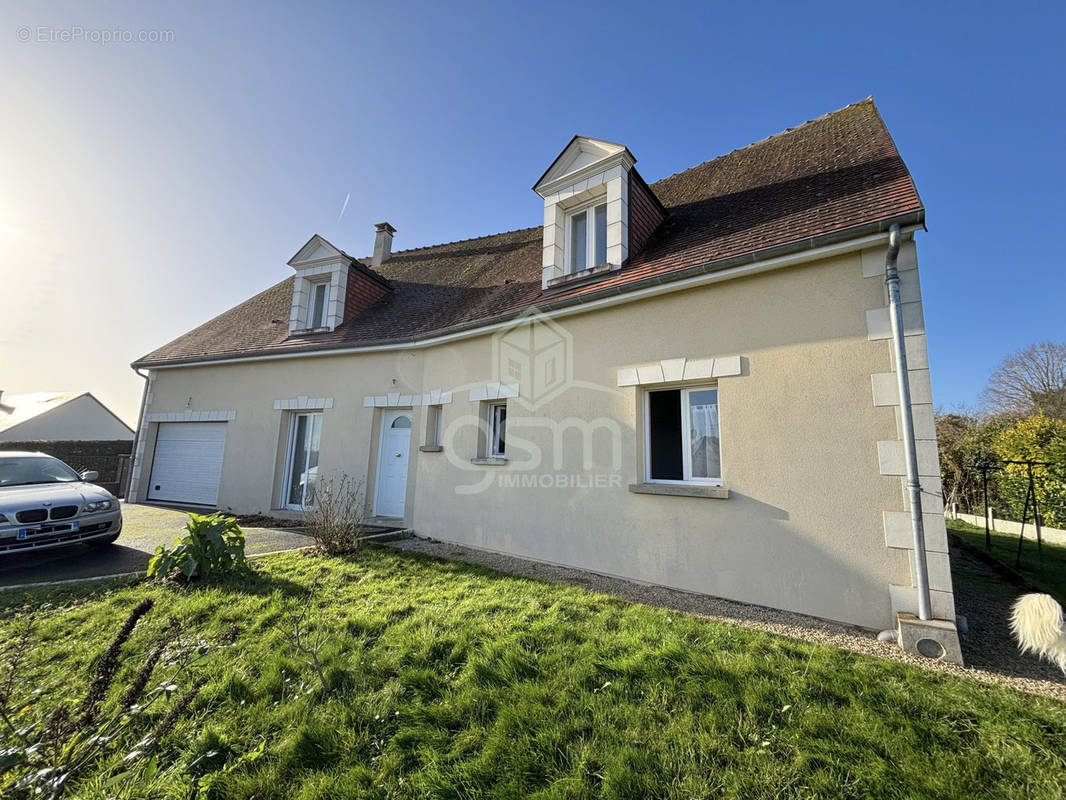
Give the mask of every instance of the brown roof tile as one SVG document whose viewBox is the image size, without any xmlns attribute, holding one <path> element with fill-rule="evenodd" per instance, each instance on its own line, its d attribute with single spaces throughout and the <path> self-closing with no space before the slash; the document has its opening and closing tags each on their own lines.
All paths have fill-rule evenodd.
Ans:
<svg viewBox="0 0 1066 800">
<path fill-rule="evenodd" d="M 541 293 L 541 227 L 532 228 L 394 253 L 378 270 L 395 288 L 390 295 L 329 333 L 289 337 L 287 324 L 292 294 L 291 277 L 140 359 L 135 367 L 300 350 L 327 349 L 415 339 L 512 315 L 531 307 L 574 302 L 688 274 L 690 270 L 730 266 L 730 260 L 773 248 L 784 249 L 817 237 L 842 237 L 864 226 L 905 218 L 920 223 L 924 215 L 921 199 L 871 98 L 651 184 L 652 189 L 669 213 L 666 220 L 622 270 L 590 284 Z"/>
</svg>

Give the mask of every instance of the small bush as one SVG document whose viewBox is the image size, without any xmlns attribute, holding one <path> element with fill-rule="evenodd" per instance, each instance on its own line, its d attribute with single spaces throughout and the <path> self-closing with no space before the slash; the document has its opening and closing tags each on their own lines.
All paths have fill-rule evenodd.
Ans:
<svg viewBox="0 0 1066 800">
<path fill-rule="evenodd" d="M 344 473 L 338 473 L 319 480 L 315 488 L 313 505 L 304 518 L 309 532 L 314 539 L 319 550 L 331 556 L 358 551 L 361 537 L 366 531 L 365 524 L 364 483 Z"/>
<path fill-rule="evenodd" d="M 176 577 L 186 580 L 207 577 L 213 574 L 239 571 L 248 568 L 244 550 L 245 542 L 243 533 L 234 517 L 225 517 L 217 513 L 207 516 L 190 513 L 190 521 L 186 524 L 187 535 L 176 541 L 173 549 L 160 545 L 149 562 L 147 570 L 148 577 L 162 579 Z"/>
</svg>

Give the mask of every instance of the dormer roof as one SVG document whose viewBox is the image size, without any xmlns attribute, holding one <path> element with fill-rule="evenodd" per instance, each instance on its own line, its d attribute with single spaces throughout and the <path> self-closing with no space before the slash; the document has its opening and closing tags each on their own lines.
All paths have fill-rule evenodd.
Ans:
<svg viewBox="0 0 1066 800">
<path fill-rule="evenodd" d="M 299 271 L 334 261 L 344 261 L 353 270 L 379 284 L 386 289 L 393 289 L 387 278 L 369 266 L 362 260 L 356 258 L 331 243 L 319 234 L 314 234 L 286 264 Z"/>
<path fill-rule="evenodd" d="M 342 259 L 350 261 L 355 260 L 342 250 L 336 247 L 320 235 L 314 234 L 286 264 L 295 268 L 314 265 L 321 262 Z"/>
<path fill-rule="evenodd" d="M 628 170 L 637 160 L 624 145 L 600 139 L 575 135 L 533 186 L 533 190 L 542 195 L 551 194 L 557 187 L 579 180 L 587 174 L 602 170 L 615 161 L 624 162 Z"/>
</svg>

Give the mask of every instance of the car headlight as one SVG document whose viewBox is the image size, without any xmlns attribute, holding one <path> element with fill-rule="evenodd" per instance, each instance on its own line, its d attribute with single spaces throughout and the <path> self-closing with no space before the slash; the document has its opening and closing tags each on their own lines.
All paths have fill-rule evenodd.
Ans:
<svg viewBox="0 0 1066 800">
<path fill-rule="evenodd" d="M 114 507 L 115 501 L 110 499 L 86 503 L 82 511 L 85 513 L 92 513 L 109 510 Z"/>
<path fill-rule="evenodd" d="M 0 513 L 0 524 L 10 524 L 11 520 L 6 517 L 3 513 Z"/>
</svg>

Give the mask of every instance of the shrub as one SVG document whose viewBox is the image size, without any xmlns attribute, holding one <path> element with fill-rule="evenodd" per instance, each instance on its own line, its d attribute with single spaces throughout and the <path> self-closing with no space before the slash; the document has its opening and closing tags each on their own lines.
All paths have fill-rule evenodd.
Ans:
<svg viewBox="0 0 1066 800">
<path fill-rule="evenodd" d="M 994 442 L 996 456 L 1005 461 L 1041 461 L 1051 466 L 1033 466 L 1034 482 L 1040 514 L 1045 524 L 1061 528 L 1066 522 L 1066 420 L 1051 418 L 1039 412 L 1013 424 L 1010 428 L 999 432 Z M 1028 483 L 1028 471 L 1024 465 L 1008 464 L 1004 468 L 999 481 L 1000 504 L 1012 519 L 1020 520 L 1024 511 L 1024 501 Z"/>
<path fill-rule="evenodd" d="M 170 577 L 177 577 L 187 580 L 206 577 L 212 574 L 244 570 L 247 566 L 244 550 L 245 542 L 243 533 L 234 517 L 225 517 L 217 513 L 205 516 L 190 513 L 190 521 L 186 524 L 187 535 L 176 541 L 174 547 L 169 549 L 162 545 L 158 547 L 149 562 L 147 570 L 148 577 L 164 579 Z"/>
<path fill-rule="evenodd" d="M 1005 464 L 1010 461 L 1029 461 L 1046 462 L 1050 466 L 1033 466 L 1033 476 L 1041 517 L 1045 524 L 1057 527 L 1066 526 L 1066 420 L 1051 418 L 1039 412 L 1023 418 L 1001 416 L 982 419 L 955 414 L 940 415 L 937 419 L 937 431 L 945 504 L 956 502 L 965 510 L 981 514 L 984 500 L 981 467 L 987 466 L 989 504 L 1000 518 L 1020 520 L 1024 511 L 1024 501 L 1028 486 L 1028 468 L 1023 464 Z"/>
<path fill-rule="evenodd" d="M 950 507 L 952 503 L 958 503 L 962 509 L 973 511 L 981 509 L 983 501 L 983 488 L 980 468 L 983 463 L 994 470 L 988 473 L 990 501 L 998 507 L 996 492 L 998 474 L 994 469 L 998 464 L 994 444 L 997 436 L 1012 424 L 1005 416 L 982 419 L 970 415 L 949 413 L 938 415 L 936 419 L 936 433 L 938 443 L 945 505 Z"/>
<path fill-rule="evenodd" d="M 319 550 L 330 555 L 356 552 L 360 544 L 359 537 L 365 533 L 364 485 L 362 480 L 357 480 L 344 473 L 337 473 L 326 478 L 320 479 L 315 487 L 313 507 L 306 513 L 305 520 L 310 534 L 314 539 Z"/>
</svg>

